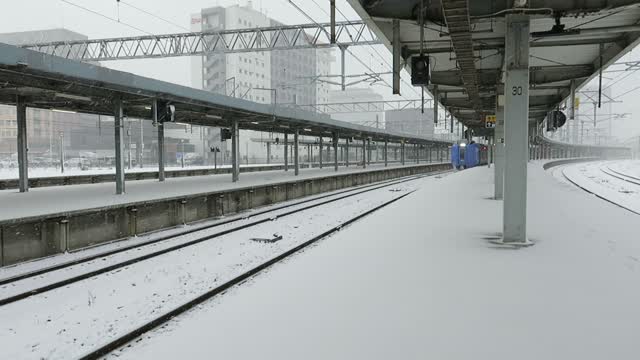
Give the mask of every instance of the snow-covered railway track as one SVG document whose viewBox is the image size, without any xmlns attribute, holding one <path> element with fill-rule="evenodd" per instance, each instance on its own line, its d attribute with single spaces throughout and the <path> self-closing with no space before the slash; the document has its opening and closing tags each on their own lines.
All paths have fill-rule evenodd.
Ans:
<svg viewBox="0 0 640 360">
<path fill-rule="evenodd" d="M 569 183 L 578 188 L 586 192 L 610 203 L 616 206 L 636 214 L 640 215 L 640 211 L 633 206 L 629 206 L 612 194 L 610 190 L 606 189 L 600 185 L 593 185 L 600 183 L 609 183 L 610 179 L 614 181 L 623 181 L 624 186 L 630 186 L 636 189 L 640 184 L 634 180 L 626 179 L 621 176 L 604 169 L 606 165 L 597 163 L 590 164 L 580 164 L 585 168 L 591 170 L 588 176 L 584 175 L 582 180 L 574 175 L 567 174 L 568 167 L 560 170 L 563 178 Z M 624 192 L 633 193 L 638 191 L 626 189 Z M 601 178 L 593 174 L 601 174 Z M 584 182 L 584 179 L 593 180 Z"/>
<path fill-rule="evenodd" d="M 0 316 L 3 320 L 0 329 L 0 338 L 13 340 L 4 343 L 4 351 L 8 358 L 16 359 L 31 358 L 63 359 L 79 358 L 116 340 L 136 329 L 158 323 L 156 318 L 176 309 L 185 309 L 185 305 L 216 289 L 224 289 L 225 284 L 231 287 L 235 280 L 240 282 L 274 263 L 271 259 L 282 259 L 326 236 L 370 213 L 397 200 L 419 187 L 440 179 L 436 176 L 431 178 L 411 177 L 381 184 L 375 187 L 338 196 L 342 201 L 321 200 L 325 205 L 304 204 L 306 211 L 298 211 L 287 216 L 268 214 L 263 215 L 269 221 L 219 236 L 213 241 L 206 241 L 126 266 L 49 291 L 0 306 Z M 20 282 L 0 291 L 28 290 Z M 264 241 L 274 233 L 278 233 L 280 239 L 274 242 Z M 288 208 L 283 213 L 296 211 Z M 254 218 L 243 220 L 250 223 Z M 162 243 L 163 248 L 170 247 Z"/>
<path fill-rule="evenodd" d="M 640 185 L 640 178 L 635 177 L 612 169 L 610 166 L 611 165 L 601 166 L 600 170 L 606 174 L 610 176 L 636 185 Z"/>
<path fill-rule="evenodd" d="M 189 301 L 157 317 L 134 329 L 83 355 L 80 359 L 85 360 L 94 359 L 98 359 L 122 347 L 146 333 L 164 324 L 170 320 L 188 311 L 214 297 L 245 281 L 313 244 L 329 236 L 347 226 L 417 191 L 413 190 L 383 203 L 367 211 L 349 219 L 339 225 L 335 226 L 287 251 L 241 274 Z"/>
<path fill-rule="evenodd" d="M 287 216 L 369 192 L 422 178 L 428 176 L 434 176 L 443 173 L 439 172 L 391 180 L 342 191 L 268 209 L 250 213 L 250 217 L 257 220 L 247 222 L 247 216 L 233 218 L 211 224 L 195 227 L 181 232 L 159 237 L 144 243 L 126 246 L 69 262 L 22 274 L 6 279 L 0 280 L 0 289 L 5 288 L 19 282 L 40 278 L 45 278 L 47 274 L 74 267 L 80 267 L 88 263 L 127 252 L 135 251 L 175 239 L 183 236 L 218 228 L 225 226 L 224 230 L 213 233 L 208 233 L 190 240 L 122 260 L 106 266 L 101 266 L 90 271 L 86 271 L 38 286 L 32 287 L 9 296 L 0 297 L 0 306 L 8 304 L 36 295 L 106 273 L 146 260 L 191 246 L 222 236 Z"/>
</svg>

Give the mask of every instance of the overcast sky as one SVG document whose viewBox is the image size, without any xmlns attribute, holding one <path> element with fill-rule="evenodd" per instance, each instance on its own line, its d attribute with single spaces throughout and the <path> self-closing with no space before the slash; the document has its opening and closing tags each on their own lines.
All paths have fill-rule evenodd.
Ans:
<svg viewBox="0 0 640 360">
<path fill-rule="evenodd" d="M 214 6 L 247 5 L 247 0 L 182 0 L 178 1 L 150 0 L 122 0 L 119 7 L 116 0 L 67 0 L 114 19 L 120 18 L 121 24 L 73 6 L 62 0 L 22 0 L 7 2 L 3 8 L 3 15 L 0 24 L 0 32 L 10 32 L 59 28 L 66 28 L 96 38 L 145 35 L 140 31 L 121 23 L 126 23 L 146 32 L 157 34 L 181 32 L 190 27 L 190 14 L 199 12 L 201 8 Z M 190 58 L 179 58 L 109 62 L 102 64 L 113 68 L 180 84 L 190 86 Z M 619 99 L 622 103 L 613 104 L 613 113 L 633 113 L 625 119 L 615 120 L 614 135 L 624 138 L 640 135 L 640 122 L 634 120 L 635 115 L 640 113 L 640 102 L 635 99 L 640 95 L 640 90 L 631 92 Z M 286 0 L 253 0 L 254 9 L 261 9 L 271 17 L 286 24 L 309 23 L 309 19 Z M 390 71 L 391 56 L 384 46 L 361 46 L 352 48 L 353 53 L 375 71 Z M 302 10 L 316 21 L 323 22 L 328 21 L 328 0 L 293 0 Z M 640 80 L 640 72 L 629 75 L 612 88 L 613 98 L 635 88 Z M 350 20 L 358 17 L 345 0 L 337 0 L 338 9 Z M 366 68 L 353 59 L 347 59 L 347 73 L 364 73 Z M 402 92 L 405 98 L 419 98 L 418 91 L 404 84 Z M 390 88 L 376 85 L 376 90 L 387 99 L 394 99 Z M 624 74 L 606 74 L 603 83 L 619 80 Z M 179 26 L 176 26 L 132 8 L 129 4 L 154 14 Z M 636 49 L 623 60 L 636 60 L 640 58 Z M 332 72 L 339 73 L 339 66 L 335 63 Z M 338 13 L 338 20 L 345 20 L 342 14 Z M 385 57 L 386 63 L 379 56 Z"/>
</svg>

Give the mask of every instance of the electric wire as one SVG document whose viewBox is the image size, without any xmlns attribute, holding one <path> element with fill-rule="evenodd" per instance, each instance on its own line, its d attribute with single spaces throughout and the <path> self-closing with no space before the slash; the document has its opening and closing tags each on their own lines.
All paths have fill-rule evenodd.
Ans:
<svg viewBox="0 0 640 360">
<path fill-rule="evenodd" d="M 137 31 L 144 33 L 148 35 L 155 35 L 151 33 L 132 25 L 114 18 L 108 16 L 78 4 L 72 2 L 67 0 L 60 0 L 60 1 L 78 8 L 94 14 L 114 22 L 117 23 L 121 24 Z"/>
</svg>

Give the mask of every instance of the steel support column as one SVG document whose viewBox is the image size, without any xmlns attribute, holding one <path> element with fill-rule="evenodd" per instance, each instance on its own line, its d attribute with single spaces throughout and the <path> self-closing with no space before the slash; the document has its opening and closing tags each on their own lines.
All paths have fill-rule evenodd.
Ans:
<svg viewBox="0 0 640 360">
<path fill-rule="evenodd" d="M 284 133 L 284 163 L 285 171 L 288 171 L 288 134 L 286 133 Z"/>
<path fill-rule="evenodd" d="M 387 167 L 388 165 L 388 141 L 389 140 L 385 139 L 384 144 L 384 166 Z"/>
<path fill-rule="evenodd" d="M 503 199 L 504 173 L 504 145 L 505 140 L 504 131 L 505 120 L 504 107 L 499 104 L 496 104 L 496 122 L 494 134 L 495 141 L 494 158 L 495 163 L 494 170 L 494 198 L 498 200 Z M 499 93 L 503 91 L 498 91 Z"/>
<path fill-rule="evenodd" d="M 401 144 L 401 164 L 404 165 L 405 165 L 405 145 L 404 140 Z"/>
<path fill-rule="evenodd" d="M 345 139 L 345 146 L 344 144 L 345 152 L 345 163 L 346 167 L 349 167 L 349 138 Z"/>
<path fill-rule="evenodd" d="M 158 152 L 158 167 L 159 171 L 158 175 L 159 181 L 165 181 L 165 157 L 166 151 L 165 153 L 164 138 L 164 122 L 156 122 L 157 128 Z"/>
<path fill-rule="evenodd" d="M 346 56 L 346 46 L 340 46 L 339 48 L 341 52 L 341 87 L 342 91 L 346 91 L 346 62 L 345 64 Z"/>
<path fill-rule="evenodd" d="M 392 63 L 393 71 L 392 86 L 393 94 L 400 94 L 401 82 L 401 71 L 402 67 L 401 60 L 401 48 L 402 46 L 400 40 L 400 22 L 397 18 L 392 21 Z"/>
<path fill-rule="evenodd" d="M 115 161 L 115 168 L 116 177 L 115 175 L 116 187 L 116 194 L 121 194 L 125 193 L 125 183 L 124 160 L 123 154 L 124 152 L 124 139 L 123 116 L 123 108 L 121 99 L 117 98 L 113 100 L 114 110 L 114 127 Z"/>
<path fill-rule="evenodd" d="M 267 149 L 267 159 L 266 163 L 269 164 L 270 164 L 271 160 L 271 143 L 269 142 L 266 143 Z"/>
<path fill-rule="evenodd" d="M 319 140 L 319 145 L 318 149 L 319 153 L 319 168 L 322 169 L 323 167 L 323 137 L 320 137 Z"/>
<path fill-rule="evenodd" d="M 240 163 L 239 144 L 239 131 L 238 120 L 235 118 L 232 122 L 231 135 L 232 139 L 232 181 L 236 183 L 239 179 L 239 167 Z"/>
<path fill-rule="evenodd" d="M 367 138 L 367 164 L 370 165 L 371 163 L 372 153 L 371 142 L 370 138 Z"/>
<path fill-rule="evenodd" d="M 334 169 L 337 173 L 338 169 L 338 146 L 339 138 L 338 134 L 334 132 L 333 134 L 333 138 L 334 156 Z"/>
<path fill-rule="evenodd" d="M 299 175 L 299 130 L 295 128 L 294 135 L 294 147 L 293 151 L 294 161 L 294 173 L 296 176 Z"/>
<path fill-rule="evenodd" d="M 28 149 L 27 128 L 26 109 L 26 105 L 23 98 L 18 97 L 16 101 L 17 117 L 16 116 L 17 124 L 17 145 L 19 176 L 19 192 L 28 192 L 29 187 L 28 180 Z"/>
<path fill-rule="evenodd" d="M 503 243 L 524 244 L 528 242 L 526 228 L 528 137 L 529 85 L 529 17 L 525 15 L 506 15 L 505 58 L 506 67 L 505 86 L 505 148 L 503 226 Z"/>
<path fill-rule="evenodd" d="M 363 168 L 366 168 L 367 165 L 366 160 L 366 139 L 363 138 L 362 143 L 362 160 Z"/>
</svg>

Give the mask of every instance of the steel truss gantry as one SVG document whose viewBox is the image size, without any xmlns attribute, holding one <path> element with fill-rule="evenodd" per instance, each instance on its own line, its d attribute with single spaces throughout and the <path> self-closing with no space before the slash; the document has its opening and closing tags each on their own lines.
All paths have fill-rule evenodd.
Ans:
<svg viewBox="0 0 640 360">
<path fill-rule="evenodd" d="M 205 55 L 209 53 L 232 53 L 315 48 L 345 47 L 359 45 L 380 44 L 380 42 L 364 21 L 349 21 L 335 23 L 336 42 L 331 44 L 331 23 L 291 25 L 228 30 L 209 32 L 197 32 L 100 39 L 54 42 L 22 45 L 23 48 L 29 49 L 69 59 L 84 61 L 99 61 L 187 56 Z"/>
<path fill-rule="evenodd" d="M 369 101 L 334 103 L 307 104 L 297 105 L 299 107 L 317 112 L 329 114 L 347 113 L 366 112 L 382 112 L 390 110 L 417 109 L 421 109 L 421 99 L 408 99 L 406 100 L 391 100 Z M 431 107 L 432 99 L 425 99 L 424 103 L 424 107 Z"/>
</svg>

